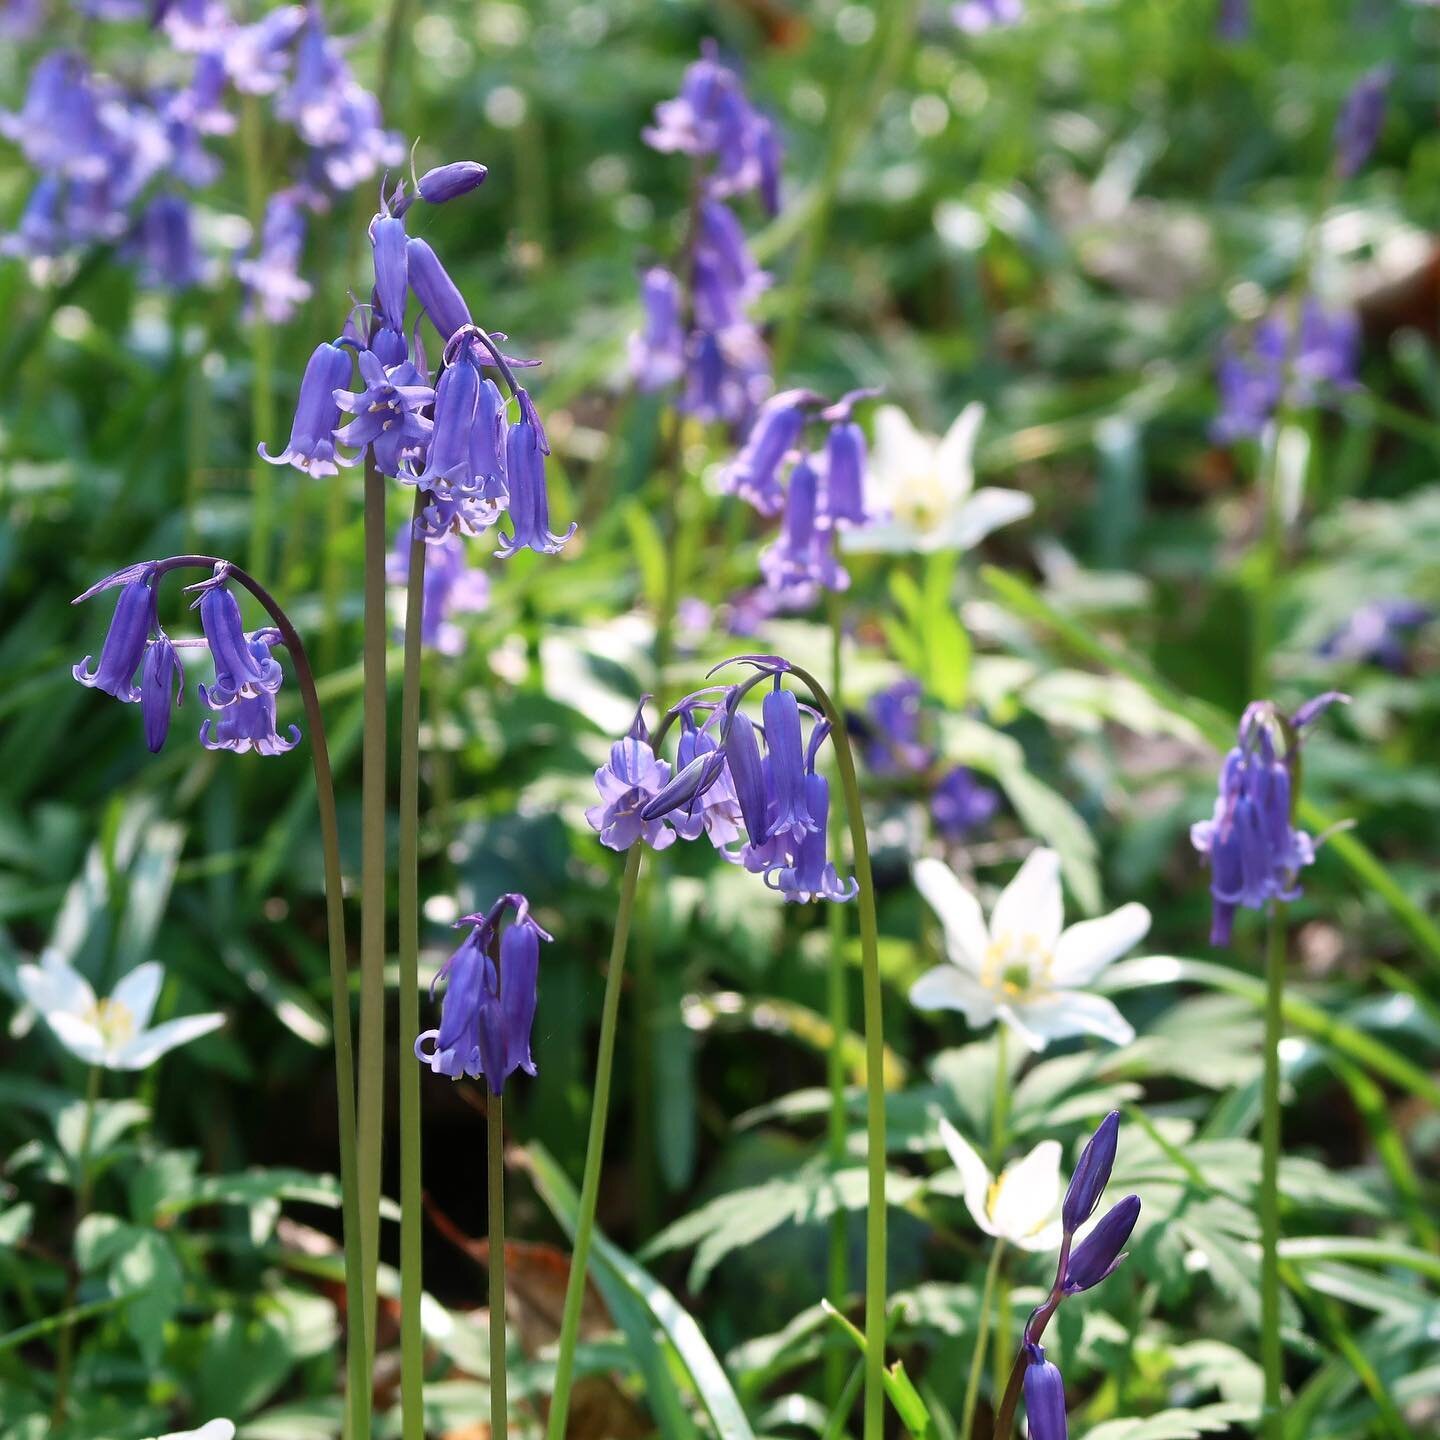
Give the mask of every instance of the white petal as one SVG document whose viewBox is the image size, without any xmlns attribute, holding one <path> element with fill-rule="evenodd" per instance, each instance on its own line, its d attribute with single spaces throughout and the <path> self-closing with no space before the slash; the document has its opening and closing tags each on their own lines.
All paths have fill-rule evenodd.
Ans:
<svg viewBox="0 0 1440 1440">
<path fill-rule="evenodd" d="M 1039 950 L 1046 953 L 1052 952 L 1060 936 L 1063 924 L 1063 904 L 1058 853 L 1048 848 L 1038 848 L 1031 852 L 1018 872 L 1002 892 L 991 914 L 989 930 L 994 944 L 1005 945 L 1007 935 L 1017 945 L 1023 937 L 1031 937 Z"/>
<path fill-rule="evenodd" d="M 928 971 L 912 985 L 909 995 L 911 1003 L 921 1009 L 945 1009 L 961 1011 L 971 1029 L 977 1029 L 989 1023 L 995 1017 L 995 1003 L 990 993 L 974 978 L 955 965 L 947 963 Z"/>
<path fill-rule="evenodd" d="M 1008 1004 L 1002 1004 L 997 1007 L 997 1015 L 1001 1022 L 1007 1025 L 1030 1050 L 1036 1053 L 1043 1051 L 1050 1037 L 1040 1033 L 1030 1027 L 1014 1007 Z"/>
<path fill-rule="evenodd" d="M 1063 1234 L 1063 1223 L 1058 1215 L 1055 1219 L 1028 1237 L 1016 1239 L 1014 1243 L 1027 1251 L 1040 1252 L 1052 1252 L 1058 1250 Z"/>
<path fill-rule="evenodd" d="M 1042 1042 L 1088 1033 L 1122 1046 L 1134 1040 L 1134 1030 L 1109 999 L 1084 992 L 1068 990 L 1053 992 L 1041 1000 L 1016 1002 L 1016 1013 L 1025 1027 L 1041 1038 Z"/>
<path fill-rule="evenodd" d="M 990 941 L 979 901 L 948 866 L 938 859 L 927 857 L 917 861 L 912 869 L 916 887 L 935 913 L 943 928 L 949 960 L 974 976 L 980 973 Z"/>
<path fill-rule="evenodd" d="M 177 1018 L 141 1033 L 117 1049 L 111 1058 L 114 1069 L 137 1070 L 147 1068 L 167 1052 L 213 1031 L 224 1023 L 224 1015 L 217 1013 L 208 1013 Z"/>
<path fill-rule="evenodd" d="M 236 1430 L 233 1422 L 223 1419 L 215 1419 L 197 1429 L 180 1432 L 174 1432 L 158 1437 L 158 1440 L 234 1440 Z"/>
<path fill-rule="evenodd" d="M 987 1166 L 975 1150 L 948 1121 L 942 1118 L 940 1125 L 941 1138 L 951 1160 L 961 1177 L 965 1202 L 973 1218 L 985 1233 L 993 1235 L 997 1233 L 987 1207 L 992 1178 Z"/>
<path fill-rule="evenodd" d="M 841 549 L 849 553 L 916 553 L 936 548 L 934 541 L 935 532 L 922 532 L 907 524 L 891 519 L 876 521 L 858 529 L 841 531 Z"/>
<path fill-rule="evenodd" d="M 993 1189 L 990 1210 L 997 1232 L 1019 1244 L 1036 1234 L 1052 1220 L 1060 1199 L 1060 1166 L 1062 1154 L 1059 1141 L 1047 1140 L 1037 1145 L 1028 1155 L 1003 1170 Z"/>
<path fill-rule="evenodd" d="M 163 967 L 154 961 L 141 964 L 124 976 L 115 986 L 110 997 L 111 1001 L 130 1012 L 136 1032 L 146 1030 L 153 1012 L 164 977 Z"/>
<path fill-rule="evenodd" d="M 985 487 L 969 496 L 947 519 L 943 528 L 942 548 L 969 549 L 1000 527 L 1028 517 L 1034 512 L 1034 501 L 1027 493 L 996 487 Z"/>
<path fill-rule="evenodd" d="M 1056 945 L 1052 975 L 1055 985 L 1067 987 L 1082 987 L 1090 983 L 1111 963 L 1139 942 L 1149 931 L 1152 916 L 1144 905 L 1132 901 L 1107 916 L 1080 922 L 1067 928 Z"/>
<path fill-rule="evenodd" d="M 979 429 L 985 416 L 985 406 L 979 402 L 972 402 L 961 411 L 941 441 L 936 456 L 936 467 L 941 481 L 952 504 L 960 505 L 970 494 L 974 484 L 973 458 Z"/>
<path fill-rule="evenodd" d="M 94 1011 L 95 995 L 87 980 L 55 951 L 45 953 L 41 965 L 26 964 L 17 968 L 17 979 L 26 1001 L 45 1018 L 56 1012 L 67 1012 L 74 1015 L 82 1015 Z"/>
<path fill-rule="evenodd" d="M 46 1015 L 46 1020 L 54 1034 L 73 1055 L 88 1064 L 108 1064 L 105 1040 L 96 1026 L 89 1021 L 67 1011 L 57 1010 Z"/>
<path fill-rule="evenodd" d="M 870 460 L 876 503 L 882 507 L 889 502 L 902 477 L 930 471 L 935 463 L 935 443 L 916 429 L 908 415 L 896 405 L 878 407 L 874 417 L 874 442 L 871 449 Z"/>
</svg>

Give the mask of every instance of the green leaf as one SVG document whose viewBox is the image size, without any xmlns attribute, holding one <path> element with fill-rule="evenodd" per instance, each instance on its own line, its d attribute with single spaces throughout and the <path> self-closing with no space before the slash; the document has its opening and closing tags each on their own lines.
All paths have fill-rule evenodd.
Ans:
<svg viewBox="0 0 1440 1440">
<path fill-rule="evenodd" d="M 904 1368 L 903 1361 L 897 1360 L 882 1371 L 885 1392 L 908 1434 L 916 1440 L 932 1440 L 934 1431 L 929 1411 Z M 826 1300 L 821 1302 L 824 1311 L 853 1341 L 863 1357 L 868 1352 L 865 1335 L 845 1316 Z"/>
<path fill-rule="evenodd" d="M 597 1230 L 592 1239 L 592 1261 L 595 1277 L 607 1299 L 628 1292 L 668 1338 L 722 1440 L 754 1440 L 753 1432 L 732 1386 L 694 1319 L 665 1287 Z M 579 1200 L 567 1177 L 546 1150 L 536 1142 L 526 1149 L 528 1164 L 538 1193 L 566 1232 L 573 1237 Z"/>
<path fill-rule="evenodd" d="M 1087 1432 L 1086 1440 L 1195 1440 L 1204 1435 L 1223 1432 L 1234 1425 L 1252 1421 L 1256 1414 L 1254 1405 L 1226 1401 L 1189 1409 L 1169 1409 L 1142 1419 L 1121 1419 L 1104 1422 Z"/>
</svg>

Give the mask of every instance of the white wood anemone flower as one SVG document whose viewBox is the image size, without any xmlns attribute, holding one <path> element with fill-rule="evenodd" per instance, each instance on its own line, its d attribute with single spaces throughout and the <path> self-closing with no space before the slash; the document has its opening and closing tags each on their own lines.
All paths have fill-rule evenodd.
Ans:
<svg viewBox="0 0 1440 1440">
<path fill-rule="evenodd" d="M 994 487 L 974 488 L 974 450 L 985 407 L 976 401 L 962 411 L 942 439 L 919 432 L 904 411 L 895 406 L 883 406 L 876 410 L 865 501 L 877 518 L 870 524 L 844 533 L 843 547 L 854 552 L 923 552 L 970 549 L 997 528 L 1029 516 L 1035 508 L 1031 496 L 1019 491 Z"/>
<path fill-rule="evenodd" d="M 942 861 L 921 858 L 914 867 L 916 885 L 942 923 L 948 962 L 928 971 L 911 987 L 910 1000 L 921 1009 L 959 1009 L 973 1029 L 998 1019 L 1012 1029 L 1037 1053 L 1053 1040 L 1088 1033 L 1117 1044 L 1128 1044 L 1135 1032 L 1109 999 L 1084 991 L 1105 968 L 1140 941 L 1151 927 L 1148 908 L 1132 901 L 1106 916 L 1064 927 L 1059 857 L 1053 849 L 1035 849 L 997 899 L 987 926 L 978 900 Z"/>
<path fill-rule="evenodd" d="M 224 1015 L 214 1012 L 176 1018 L 150 1028 L 149 1024 L 164 978 L 163 966 L 154 961 L 141 964 L 121 979 L 108 998 L 98 1000 L 88 980 L 69 964 L 58 950 L 42 954 L 41 963 L 19 966 L 16 977 L 26 999 L 70 1053 L 88 1064 L 119 1071 L 138 1071 L 149 1067 L 168 1051 L 208 1034 L 224 1023 Z"/>
<path fill-rule="evenodd" d="M 941 1139 L 961 1178 L 964 1200 L 976 1224 L 983 1232 L 1029 1251 L 1055 1250 L 1062 1236 L 1060 1168 L 1063 1153 L 1059 1141 L 1044 1140 L 1022 1158 L 1006 1166 L 998 1176 L 993 1176 L 979 1154 L 947 1120 L 940 1120 Z"/>
<path fill-rule="evenodd" d="M 234 1440 L 236 1428 L 233 1422 L 225 1419 L 215 1419 L 197 1429 L 171 1433 L 157 1437 L 157 1440 Z"/>
</svg>

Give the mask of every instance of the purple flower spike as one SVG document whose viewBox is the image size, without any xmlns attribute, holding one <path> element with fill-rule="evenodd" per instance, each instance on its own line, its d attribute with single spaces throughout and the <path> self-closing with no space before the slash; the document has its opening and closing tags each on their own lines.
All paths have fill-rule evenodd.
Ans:
<svg viewBox="0 0 1440 1440">
<path fill-rule="evenodd" d="M 1024 1392 L 1030 1440 L 1067 1440 L 1068 1434 L 1064 1381 L 1059 1369 L 1046 1359 L 1043 1347 L 1029 1344 L 1029 1360 L 1024 1377 Z"/>
<path fill-rule="evenodd" d="M 252 698 L 262 692 L 274 693 L 280 686 L 283 673 L 278 663 L 271 658 L 267 641 L 260 636 L 274 635 L 274 631 L 260 632 L 254 637 L 245 636 L 239 604 L 222 579 L 205 586 L 194 606 L 199 609 L 201 622 L 216 670 L 216 682 L 206 699 L 212 708 L 221 709 L 239 697 Z"/>
<path fill-rule="evenodd" d="M 681 321 L 681 302 L 679 281 L 672 272 L 658 265 L 646 270 L 642 283 L 642 301 L 645 323 L 642 331 L 630 335 L 629 356 L 631 374 L 640 390 L 649 392 L 661 389 L 678 379 L 684 368 L 684 334 Z"/>
<path fill-rule="evenodd" d="M 432 169 L 422 176 L 417 183 L 417 188 L 422 199 L 431 204 L 442 204 L 468 193 L 483 183 L 488 173 L 486 165 L 471 161 L 459 161 Z"/>
<path fill-rule="evenodd" d="M 503 537 L 496 553 L 501 558 L 508 558 L 527 548 L 543 554 L 557 554 L 578 529 L 574 521 L 562 536 L 550 531 L 544 459 L 549 452 L 543 429 L 527 392 L 522 388 L 516 394 L 521 414 L 520 422 L 511 427 L 506 437 L 506 475 L 509 491 L 508 511 L 513 529 L 513 535 Z"/>
<path fill-rule="evenodd" d="M 184 674 L 174 644 L 162 633 L 147 646 L 144 658 L 140 695 L 142 718 L 147 746 L 152 753 L 159 753 L 164 747 L 171 721 L 172 707 L 183 703 Z"/>
<path fill-rule="evenodd" d="M 406 249 L 410 286 L 443 341 L 448 344 L 457 332 L 473 323 L 469 309 L 463 297 L 434 251 L 424 240 L 413 238 L 407 242 Z"/>
<path fill-rule="evenodd" d="M 1383 65 L 1366 72 L 1348 94 L 1337 120 L 1334 134 L 1335 168 L 1341 178 L 1351 178 L 1361 170 L 1372 153 L 1382 131 L 1391 76 L 1390 67 Z"/>
<path fill-rule="evenodd" d="M 335 432 L 340 420 L 340 408 L 335 400 L 335 392 L 345 386 L 351 377 L 352 361 L 346 351 L 328 343 L 320 343 L 312 353 L 303 376 L 288 445 L 280 455 L 272 457 L 263 443 L 257 448 L 260 456 L 273 464 L 289 464 L 302 471 L 317 477 L 338 474 L 335 450 Z"/>
<path fill-rule="evenodd" d="M 815 398 L 810 391 L 790 390 L 774 396 L 761 406 L 744 445 L 735 458 L 720 474 L 721 490 L 745 500 L 766 517 L 778 514 L 784 504 L 785 494 L 776 473 L 788 453 L 796 446 L 804 429 L 806 408 Z"/>
<path fill-rule="evenodd" d="M 816 828 L 806 804 L 804 753 L 798 703 L 793 693 L 780 687 L 767 692 L 762 703 L 762 714 L 770 761 L 770 775 L 774 804 L 774 813 L 769 829 L 770 837 L 787 838 L 797 845 L 808 832 Z"/>
<path fill-rule="evenodd" d="M 100 689 L 125 703 L 135 703 L 141 699 L 141 692 L 134 684 L 134 676 L 141 663 L 155 616 L 154 594 L 148 573 L 125 584 L 117 601 L 111 623 L 102 647 L 98 664 L 93 674 L 87 670 L 92 657 L 88 655 L 71 670 L 74 678 L 87 687 Z"/>
<path fill-rule="evenodd" d="M 1062 1221 L 1065 1231 L 1073 1234 L 1094 1212 L 1112 1173 L 1117 1147 L 1120 1116 L 1118 1111 L 1112 1111 L 1105 1118 L 1087 1144 L 1073 1172 L 1062 1206 Z"/>
<path fill-rule="evenodd" d="M 407 253 L 407 238 L 404 220 L 391 215 L 377 215 L 370 226 L 375 278 L 374 290 L 377 318 L 383 325 L 396 331 L 403 331 L 408 283 Z"/>
<path fill-rule="evenodd" d="M 1071 1253 L 1063 1284 L 1063 1294 L 1075 1294 L 1093 1288 L 1115 1271 L 1125 1258 L 1124 1247 L 1133 1231 L 1141 1209 L 1139 1196 L 1129 1195 L 1113 1206 Z"/>
</svg>

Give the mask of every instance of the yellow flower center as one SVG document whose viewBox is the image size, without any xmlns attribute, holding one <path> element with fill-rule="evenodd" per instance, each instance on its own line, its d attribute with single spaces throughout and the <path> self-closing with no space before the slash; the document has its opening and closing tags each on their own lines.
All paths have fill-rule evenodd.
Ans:
<svg viewBox="0 0 1440 1440">
<path fill-rule="evenodd" d="M 985 953 L 980 978 L 983 985 L 1007 1001 L 1050 989 L 1053 956 L 1034 935 L 1027 933 L 1017 935 L 1007 931 L 995 937 Z"/>
<path fill-rule="evenodd" d="M 128 1006 L 116 999 L 98 999 L 85 1018 L 99 1031 L 108 1046 L 122 1045 L 136 1035 L 137 1029 L 135 1016 Z"/>
<path fill-rule="evenodd" d="M 949 509 L 949 498 L 937 471 L 915 471 L 905 475 L 898 488 L 893 506 L 893 512 L 897 520 L 907 527 L 922 532 L 927 532 L 937 528 L 944 519 Z"/>
</svg>

